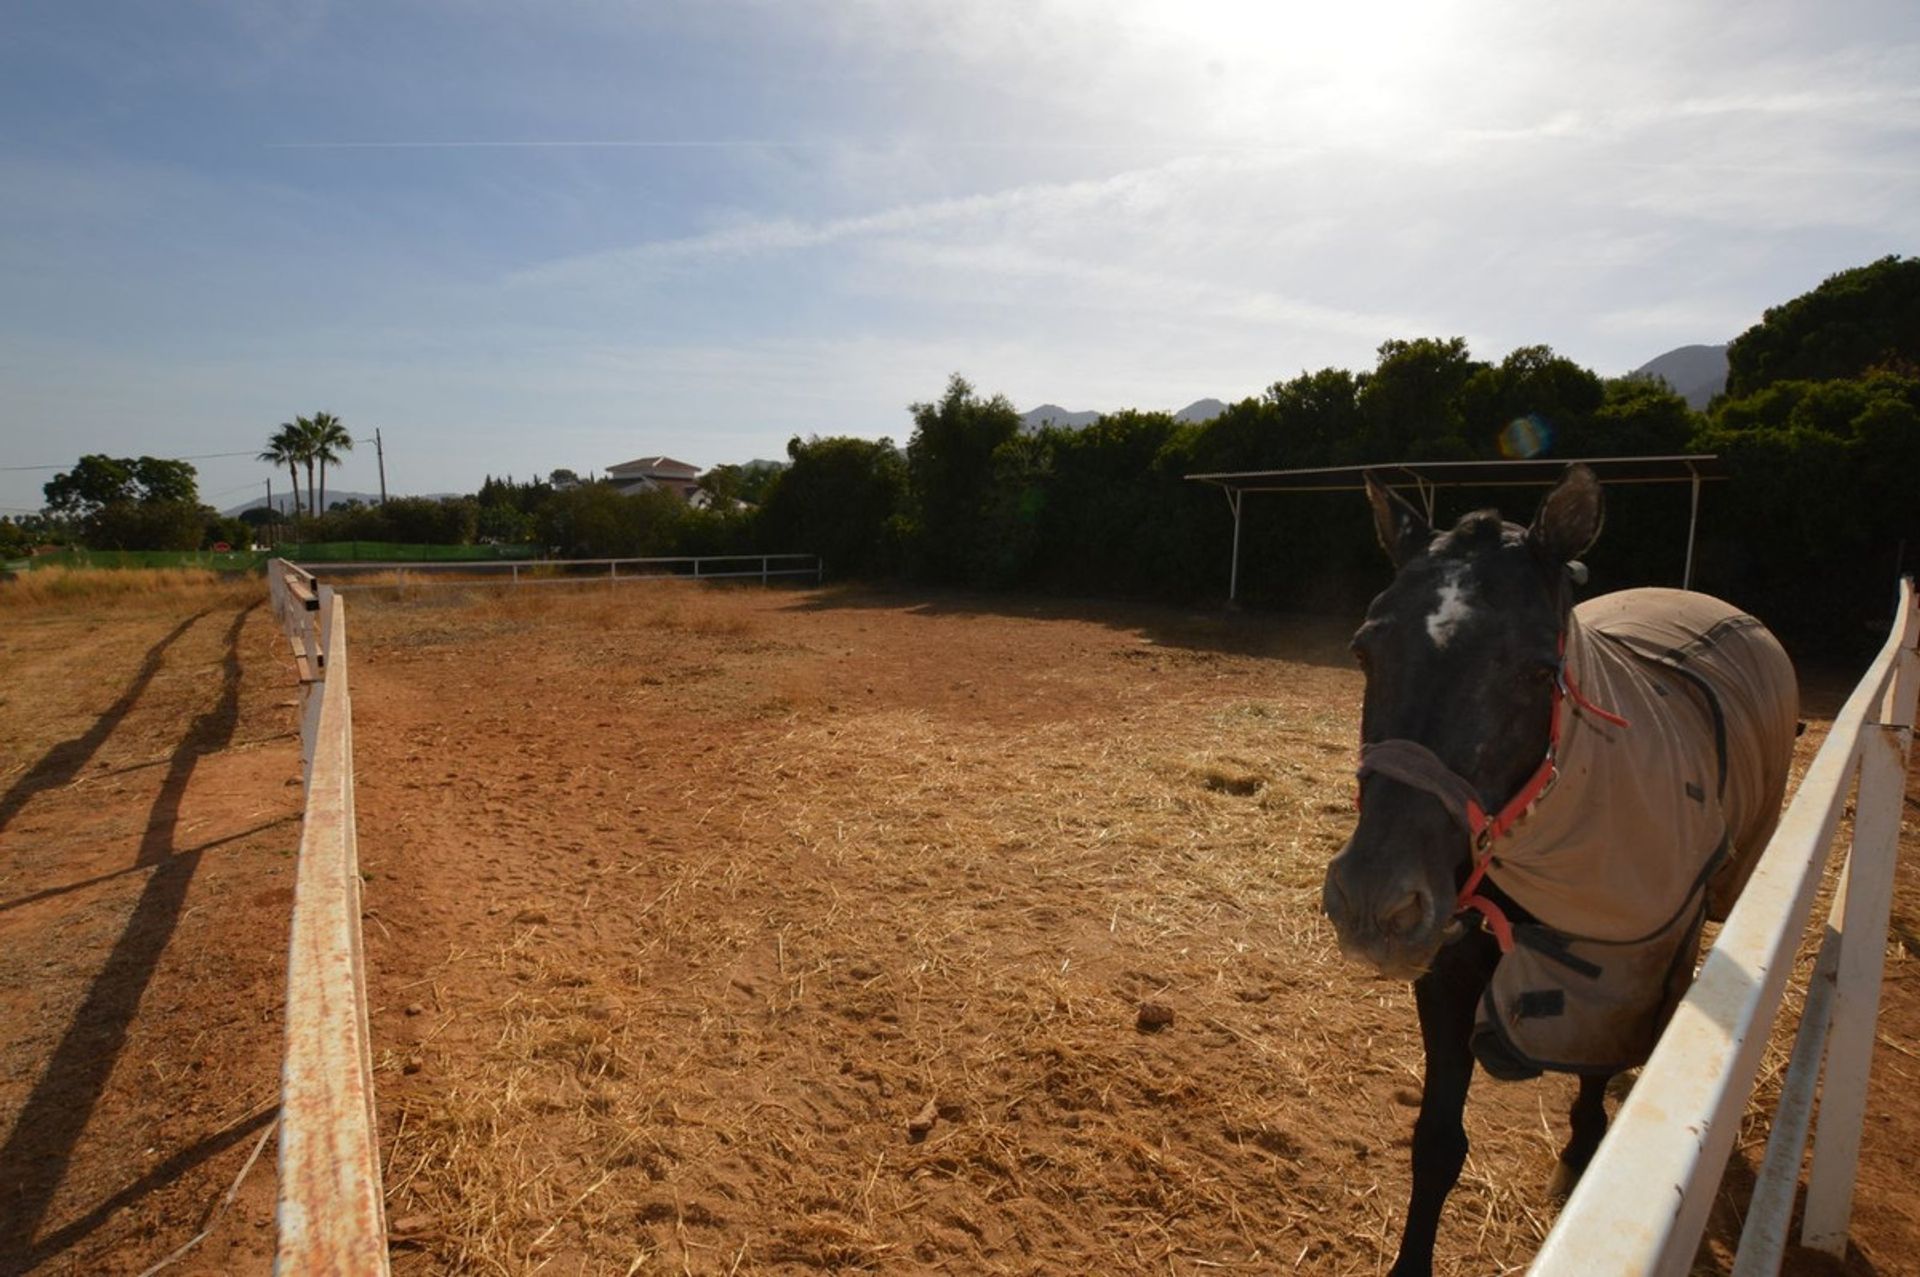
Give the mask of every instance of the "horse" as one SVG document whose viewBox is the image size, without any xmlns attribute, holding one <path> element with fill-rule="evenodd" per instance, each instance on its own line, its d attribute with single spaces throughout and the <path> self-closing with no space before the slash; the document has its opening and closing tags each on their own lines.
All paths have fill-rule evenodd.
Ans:
<svg viewBox="0 0 1920 1277">
<path fill-rule="evenodd" d="M 1562 1198 L 1586 1167 L 1607 1128 L 1605 1093 L 1612 1076 L 1643 1063 L 1693 975 L 1703 920 L 1723 920 L 1777 824 L 1797 728 L 1798 692 L 1792 665 L 1776 639 L 1755 618 L 1703 593 L 1646 587 L 1573 602 L 1587 569 L 1578 561 L 1600 535 L 1605 504 L 1591 469 L 1573 464 L 1523 528 L 1486 509 L 1467 514 L 1443 532 L 1369 473 L 1365 481 L 1376 532 L 1396 571 L 1351 641 L 1365 678 L 1354 832 L 1327 867 L 1321 899 L 1343 953 L 1388 977 L 1411 979 L 1424 1051 L 1424 1078 L 1411 1147 L 1411 1191 L 1393 1277 L 1429 1275 L 1440 1214 L 1469 1151 L 1461 1116 L 1476 1062 L 1499 1080 L 1568 1072 L 1580 1079 L 1549 1193 Z"/>
</svg>

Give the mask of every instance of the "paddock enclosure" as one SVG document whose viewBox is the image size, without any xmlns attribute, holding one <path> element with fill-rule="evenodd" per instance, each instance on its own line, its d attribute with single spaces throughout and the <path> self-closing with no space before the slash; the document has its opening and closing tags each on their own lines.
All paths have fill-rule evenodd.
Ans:
<svg viewBox="0 0 1920 1277">
<path fill-rule="evenodd" d="M 1404 1200 L 1420 1055 L 1410 992 L 1340 961 L 1317 904 L 1321 872 L 1349 828 L 1359 683 L 1340 623 L 980 596 L 718 587 L 664 581 L 559 590 L 359 590 L 350 592 L 358 827 L 377 1113 L 395 1272 L 1378 1273 L 1390 1262 Z M 241 1167 L 277 1091 L 288 877 L 300 796 L 292 663 L 264 608 L 187 597 L 138 605 L 81 603 L 1 613 L 0 992 L 8 1012 L 0 1113 L 13 1132 L 0 1186 L 0 1270 L 139 1272 L 189 1237 Z M 1900 1273 L 1919 1250 L 1920 889 L 1906 823 L 1848 1273 Z M 1475 1149 L 1441 1231 L 1443 1272 L 1520 1271 L 1553 1218 L 1541 1194 L 1565 1131 L 1568 1079 L 1505 1086 L 1479 1079 L 1466 1116 Z M 272 1250 L 273 1159 L 265 1158 L 214 1235 L 173 1272 L 265 1272 Z M 1697 1268 L 1723 1272 L 1766 1129 L 1743 1131 Z M 1808 758 L 1856 672 L 1804 672 Z M 175 855 L 236 834 L 189 869 L 164 936 L 147 901 Z M 104 1004 L 122 1023 L 82 1096 L 48 1069 L 86 1056 Z M 126 973 L 127 934 L 152 958 L 141 990 L 100 993 Z M 1785 1066 L 1790 1026 L 1769 1051 L 1768 1076 Z M 1143 1003 L 1171 1011 L 1171 1024 L 1143 1028 Z"/>
</svg>

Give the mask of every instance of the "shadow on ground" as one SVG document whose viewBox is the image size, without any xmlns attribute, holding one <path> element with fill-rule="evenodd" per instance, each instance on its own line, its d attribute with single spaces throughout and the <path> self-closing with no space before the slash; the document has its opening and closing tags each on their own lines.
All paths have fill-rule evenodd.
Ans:
<svg viewBox="0 0 1920 1277">
<path fill-rule="evenodd" d="M 1083 621 L 1133 635 L 1166 647 L 1231 655 L 1278 658 L 1324 666 L 1351 667 L 1348 640 L 1361 618 L 1180 607 L 1153 602 L 857 585 L 844 585 L 810 591 L 789 605 L 788 611 L 805 612 L 866 609 L 927 616 Z"/>
</svg>

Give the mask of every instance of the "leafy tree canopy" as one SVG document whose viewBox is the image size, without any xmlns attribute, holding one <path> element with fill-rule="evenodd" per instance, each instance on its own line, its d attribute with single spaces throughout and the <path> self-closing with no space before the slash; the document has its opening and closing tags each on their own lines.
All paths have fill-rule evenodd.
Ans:
<svg viewBox="0 0 1920 1277">
<path fill-rule="evenodd" d="M 1731 399 L 1749 395 L 1781 380 L 1822 380 L 1856 377 L 1874 368 L 1920 370 L 1920 258 L 1889 256 L 1868 265 L 1836 273 L 1810 292 L 1766 311 L 1761 322 L 1737 337 L 1728 348 L 1729 373 L 1727 394 Z"/>
<path fill-rule="evenodd" d="M 919 521 L 919 532 L 929 570 L 939 579 L 966 579 L 970 574 L 969 535 L 995 491 L 994 451 L 1021 432 L 1020 415 L 1002 394 L 981 399 L 967 380 L 955 372 L 940 400 L 911 405 L 915 428 L 907 449 L 908 486 Z"/>
<path fill-rule="evenodd" d="M 123 503 L 152 504 L 168 502 L 198 503 L 196 471 L 188 462 L 144 456 L 137 458 L 113 458 L 98 453 L 83 456 L 73 470 L 58 474 L 42 488 L 49 511 L 88 519 L 105 506 Z"/>
</svg>

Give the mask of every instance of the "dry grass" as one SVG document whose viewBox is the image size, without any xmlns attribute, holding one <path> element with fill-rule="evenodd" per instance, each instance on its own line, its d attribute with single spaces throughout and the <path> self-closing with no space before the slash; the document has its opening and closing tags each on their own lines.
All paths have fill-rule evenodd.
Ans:
<svg viewBox="0 0 1920 1277">
<path fill-rule="evenodd" d="M 98 568 L 48 568 L 0 578 L 0 611 L 25 611 L 66 608 L 76 604 L 100 603 L 125 606 L 243 605 L 260 597 L 263 586 L 258 576 L 221 573 L 205 569 L 167 568 L 142 569 Z"/>
</svg>

